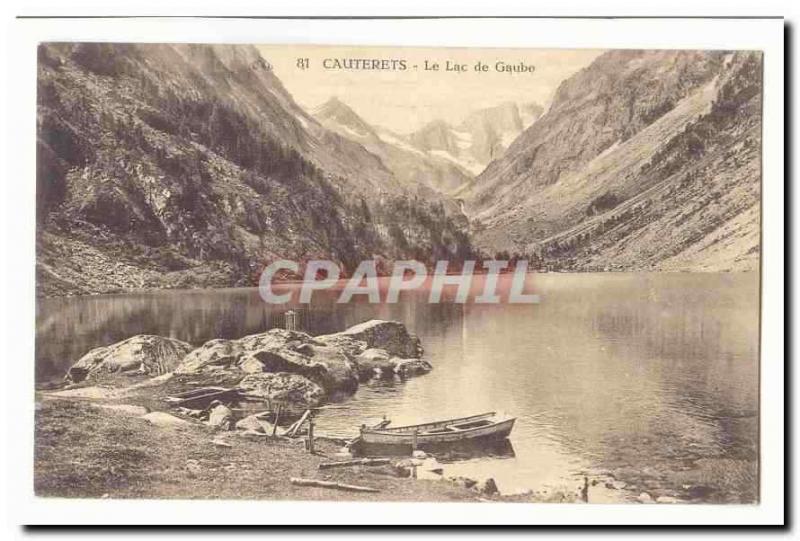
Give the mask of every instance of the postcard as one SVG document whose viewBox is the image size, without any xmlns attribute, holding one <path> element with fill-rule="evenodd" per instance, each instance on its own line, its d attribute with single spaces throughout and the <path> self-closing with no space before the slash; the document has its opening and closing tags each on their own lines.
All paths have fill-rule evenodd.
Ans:
<svg viewBox="0 0 800 541">
<path fill-rule="evenodd" d="M 38 43 L 36 72 L 35 397 L 32 486 L 37 501 L 202 500 L 285 502 L 403 502 L 503 504 L 547 511 L 552 504 L 697 507 L 760 506 L 762 499 L 761 333 L 764 51 L 750 49 L 443 47 L 314 44 L 53 40 Z"/>
</svg>

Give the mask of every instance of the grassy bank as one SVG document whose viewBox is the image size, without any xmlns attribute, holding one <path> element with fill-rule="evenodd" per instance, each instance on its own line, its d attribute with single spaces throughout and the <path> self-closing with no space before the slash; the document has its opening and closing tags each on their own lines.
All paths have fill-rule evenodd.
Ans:
<svg viewBox="0 0 800 541">
<path fill-rule="evenodd" d="M 255 499 L 284 500 L 445 501 L 479 501 L 500 496 L 486 496 L 444 480 L 421 480 L 397 477 L 386 467 L 354 467 L 318 471 L 319 463 L 329 461 L 340 445 L 326 440 L 317 440 L 317 454 L 312 455 L 305 450 L 302 440 L 260 438 L 252 440 L 232 432 L 219 432 L 200 423 L 166 427 L 154 426 L 134 415 L 105 408 L 95 402 L 40 397 L 36 413 L 35 462 L 34 484 L 36 495 L 49 497 L 118 498 Z M 361 493 L 291 485 L 290 477 L 304 477 L 379 488 L 380 494 Z M 217 446 L 211 440 L 223 438 L 231 447 Z"/>
</svg>

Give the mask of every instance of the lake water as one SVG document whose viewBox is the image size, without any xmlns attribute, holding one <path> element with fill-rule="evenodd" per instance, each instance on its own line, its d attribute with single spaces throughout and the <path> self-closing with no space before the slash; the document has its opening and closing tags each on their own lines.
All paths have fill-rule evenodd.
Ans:
<svg viewBox="0 0 800 541">
<path fill-rule="evenodd" d="M 447 475 L 492 476 L 503 491 L 576 489 L 585 475 L 602 481 L 590 489 L 591 501 L 629 500 L 644 490 L 717 501 L 754 498 L 757 479 L 739 476 L 716 483 L 704 477 L 725 475 L 731 464 L 756 463 L 758 434 L 758 276 L 754 274 L 547 274 L 530 276 L 541 303 L 524 305 L 428 304 L 425 294 L 408 294 L 395 305 L 358 303 L 336 304 L 334 295 L 316 295 L 314 305 L 299 308 L 301 329 L 313 334 L 334 332 L 372 318 L 400 320 L 420 336 L 434 371 L 411 380 L 363 384 L 354 396 L 320 415 L 318 431 L 353 435 L 361 423 L 374 423 L 385 414 L 397 425 L 495 410 L 518 417 L 509 448 L 498 456 L 469 458 L 446 464 Z M 75 298 L 39 299 L 37 309 L 36 377 L 39 383 L 61 378 L 70 364 L 93 347 L 109 344 L 139 333 L 161 334 L 196 344 L 218 337 L 235 338 L 283 325 L 285 307 L 266 306 L 253 288 L 207 291 L 171 291 Z M 713 487 L 695 491 L 693 473 Z M 612 475 L 624 490 L 604 487 Z"/>
</svg>

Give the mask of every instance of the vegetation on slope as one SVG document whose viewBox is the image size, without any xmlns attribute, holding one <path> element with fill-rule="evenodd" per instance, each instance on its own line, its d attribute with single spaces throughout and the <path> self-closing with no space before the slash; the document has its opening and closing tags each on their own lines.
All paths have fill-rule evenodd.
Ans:
<svg viewBox="0 0 800 541">
<path fill-rule="evenodd" d="M 163 45 L 55 44 L 40 46 L 39 77 L 37 203 L 38 234 L 37 289 L 39 294 L 92 293 L 142 287 L 170 287 L 254 285 L 261 266 L 274 258 L 329 258 L 339 262 L 346 274 L 361 260 L 372 256 L 407 257 L 420 252 L 435 253 L 455 259 L 470 252 L 469 241 L 452 219 L 442 215 L 437 206 L 416 201 L 414 212 L 407 212 L 407 199 L 372 161 L 381 162 L 361 148 L 327 133 L 318 125 L 303 131 L 311 119 L 302 117 L 260 56 L 236 46 Z M 363 164 L 361 177 L 337 166 L 338 151 Z M 383 182 L 387 189 L 382 202 L 375 195 L 372 182 Z M 402 231 L 405 243 L 388 233 L 388 223 Z M 370 220 L 364 220 L 363 209 L 372 209 Z M 319 147 L 334 142 L 330 151 Z M 263 86 L 254 92 L 251 83 Z"/>
</svg>

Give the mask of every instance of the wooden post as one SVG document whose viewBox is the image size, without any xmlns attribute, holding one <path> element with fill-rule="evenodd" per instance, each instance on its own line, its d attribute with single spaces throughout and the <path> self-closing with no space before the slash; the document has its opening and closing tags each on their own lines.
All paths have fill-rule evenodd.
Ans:
<svg viewBox="0 0 800 541">
<path fill-rule="evenodd" d="M 418 429 L 414 429 L 413 433 L 412 448 L 412 452 L 418 449 Z"/>
<path fill-rule="evenodd" d="M 286 330 L 292 331 L 296 330 L 296 324 L 297 320 L 296 315 L 296 311 L 290 310 L 285 313 L 285 326 Z"/>
<path fill-rule="evenodd" d="M 273 438 L 276 434 L 278 423 L 279 422 L 282 409 L 282 404 L 279 403 L 277 407 L 274 423 L 272 433 Z"/>
<path fill-rule="evenodd" d="M 314 443 L 314 421 L 313 417 L 309 419 L 308 438 L 308 449 L 310 454 L 315 454 Z"/>
</svg>

